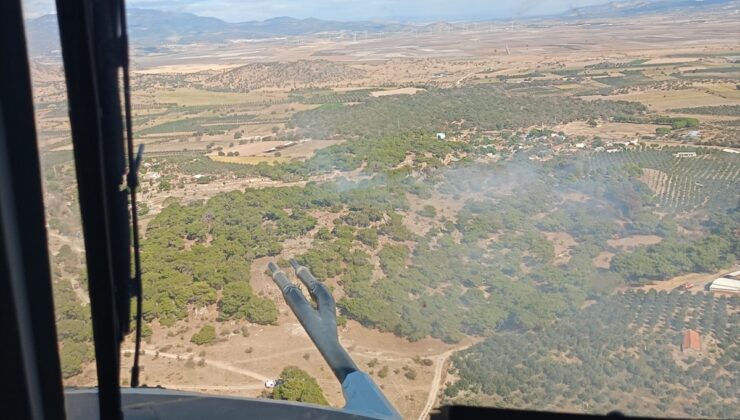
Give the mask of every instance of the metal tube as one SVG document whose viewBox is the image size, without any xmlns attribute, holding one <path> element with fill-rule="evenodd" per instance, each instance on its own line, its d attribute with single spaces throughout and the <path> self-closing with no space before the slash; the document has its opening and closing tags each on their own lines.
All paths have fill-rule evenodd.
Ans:
<svg viewBox="0 0 740 420">
<path fill-rule="evenodd" d="M 277 265 L 271 262 L 267 265 L 275 282 L 281 290 L 286 301 L 334 374 L 341 383 L 346 402 L 345 412 L 367 415 L 380 419 L 400 419 L 400 416 L 370 377 L 359 369 L 338 340 L 336 320 L 336 308 L 334 299 L 327 287 L 315 278 L 307 267 L 302 266 L 295 260 L 290 260 L 291 265 L 300 279 L 306 286 L 317 304 L 317 310 L 310 305 L 301 291 L 296 285 L 291 283 Z"/>
<path fill-rule="evenodd" d="M 336 329 L 335 304 L 327 288 L 311 275 L 307 268 L 301 266 L 301 280 L 309 287 L 309 291 L 314 290 L 312 294 L 316 299 L 318 310 L 314 309 L 298 287 L 290 282 L 276 264 L 270 262 L 268 266 L 274 281 L 281 290 L 287 303 L 340 382 L 344 382 L 347 375 L 358 370 L 357 366 L 339 342 Z M 308 273 L 309 277 L 304 274 Z"/>
</svg>

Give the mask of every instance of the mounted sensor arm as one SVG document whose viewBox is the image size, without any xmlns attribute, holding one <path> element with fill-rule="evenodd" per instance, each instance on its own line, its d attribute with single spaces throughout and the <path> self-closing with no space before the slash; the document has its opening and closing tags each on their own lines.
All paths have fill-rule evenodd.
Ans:
<svg viewBox="0 0 740 420">
<path fill-rule="evenodd" d="M 284 272 L 273 262 L 267 264 L 273 279 L 282 292 L 287 303 L 341 384 L 346 403 L 344 411 L 382 419 L 400 419 L 400 416 L 370 377 L 360 370 L 339 342 L 337 333 L 335 300 L 327 287 L 316 279 L 306 267 L 294 260 L 290 262 L 297 276 L 306 287 L 317 306 L 316 309 L 310 304 L 298 286 L 290 282 Z"/>
</svg>

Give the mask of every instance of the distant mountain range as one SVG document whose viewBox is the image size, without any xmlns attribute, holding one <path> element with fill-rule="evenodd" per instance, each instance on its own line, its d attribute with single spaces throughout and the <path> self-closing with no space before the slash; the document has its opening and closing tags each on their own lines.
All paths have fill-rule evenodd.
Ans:
<svg viewBox="0 0 740 420">
<path fill-rule="evenodd" d="M 285 36 L 292 36 L 316 34 L 327 32 L 335 33 L 340 32 L 374 33 L 411 31 L 421 26 L 390 22 L 389 23 L 366 21 L 344 22 L 323 20 L 314 18 L 299 19 L 288 17 L 278 17 L 262 21 L 252 21 L 236 23 L 227 22 L 213 17 L 203 17 L 188 13 L 169 12 L 157 10 L 129 8 L 127 17 L 131 42 L 136 46 L 155 49 L 164 45 L 197 43 L 220 43 L 228 41 L 247 39 L 260 39 Z M 45 54 L 59 49 L 59 41 L 55 15 L 45 15 L 26 22 L 32 54 Z"/>
<path fill-rule="evenodd" d="M 350 33 L 363 33 L 427 31 L 443 26 L 451 28 L 454 24 L 446 22 L 438 22 L 427 24 L 409 24 L 405 23 L 365 21 L 344 22 L 324 20 L 314 18 L 300 19 L 288 17 L 279 17 L 261 21 L 253 21 L 237 23 L 226 22 L 217 18 L 197 16 L 193 14 L 134 8 L 128 10 L 129 33 L 132 44 L 144 50 L 155 51 L 167 45 L 198 43 L 222 43 L 227 41 L 341 32 Z M 703 8 L 721 5 L 740 4 L 739 0 L 628 0 L 574 9 L 555 17 L 568 19 L 575 18 L 592 18 L 657 13 L 684 8 Z M 55 15 L 45 15 L 26 22 L 31 55 L 42 55 L 52 53 L 60 49 Z"/>
<path fill-rule="evenodd" d="M 148 41 L 155 42 L 167 41 L 180 43 L 218 41 L 237 39 L 260 38 L 303 35 L 327 32 L 382 32 L 396 32 L 410 29 L 409 25 L 394 23 L 384 23 L 364 21 L 348 22 L 329 21 L 314 18 L 300 19 L 288 17 L 278 17 L 262 21 L 252 21 L 237 23 L 226 22 L 216 18 L 199 16 L 187 13 L 179 13 L 142 9 L 129 9 L 128 20 L 132 40 L 145 43 Z"/>
<path fill-rule="evenodd" d="M 615 1 L 603 4 L 572 9 L 560 15 L 565 18 L 586 18 L 619 17 L 631 16 L 689 9 L 703 9 L 726 5 L 731 5 L 734 3 L 735 7 L 740 6 L 740 1 L 736 0 L 626 0 L 622 1 Z"/>
</svg>

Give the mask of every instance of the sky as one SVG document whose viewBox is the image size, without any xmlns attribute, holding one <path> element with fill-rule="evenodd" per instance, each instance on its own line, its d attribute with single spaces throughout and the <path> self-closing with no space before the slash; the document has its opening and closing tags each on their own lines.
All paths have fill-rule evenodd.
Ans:
<svg viewBox="0 0 740 420">
<path fill-rule="evenodd" d="M 315 17 L 322 19 L 350 21 L 375 19 L 386 20 L 428 21 L 437 20 L 476 20 L 523 17 L 557 13 L 583 6 L 606 3 L 610 0 L 394 0 L 220 0 L 127 0 L 127 7 L 133 7 L 193 13 L 197 15 L 214 17 L 233 22 L 268 19 L 273 17 L 288 16 L 299 18 Z M 26 17 L 31 18 L 54 12 L 54 0 L 23 0 Z"/>
</svg>

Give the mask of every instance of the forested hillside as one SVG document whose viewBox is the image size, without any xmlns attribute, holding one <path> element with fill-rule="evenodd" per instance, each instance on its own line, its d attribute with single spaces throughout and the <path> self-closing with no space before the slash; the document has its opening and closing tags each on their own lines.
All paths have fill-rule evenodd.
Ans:
<svg viewBox="0 0 740 420">
<path fill-rule="evenodd" d="M 607 295 L 620 285 L 666 279 L 685 272 L 712 271 L 731 263 L 738 254 L 738 238 L 731 233 L 739 218 L 736 209 L 714 208 L 692 221 L 702 237 L 686 237 L 679 233 L 680 220 L 668 214 L 660 218 L 651 213 L 656 202 L 649 188 L 640 181 L 643 160 L 609 162 L 589 168 L 592 156 L 564 158 L 541 164 L 522 157 L 495 164 L 479 164 L 463 159 L 447 167 L 441 161 L 467 152 L 465 147 L 422 134 L 352 142 L 327 148 L 305 163 L 282 168 L 307 173 L 364 168 L 368 178 L 291 187 L 229 192 L 185 207 L 173 202 L 149 224 L 143 245 L 144 277 L 146 289 L 145 318 L 168 325 L 186 316 L 189 308 L 217 304 L 222 318 L 242 318 L 259 323 L 274 323 L 278 317 L 273 302 L 253 294 L 249 285 L 250 261 L 263 256 L 295 257 L 321 278 L 341 287 L 343 297 L 337 301 L 342 314 L 365 325 L 415 340 L 430 336 L 456 343 L 466 335 L 486 336 L 497 330 L 543 328 L 559 317 L 578 312 L 584 300 Z M 608 241 L 632 235 L 656 235 L 659 243 L 628 252 Z M 304 236 L 310 239 L 310 247 L 283 255 L 283 241 Z M 594 265 L 594 260 L 604 249 L 615 254 L 608 269 Z M 565 236 L 575 243 L 567 249 L 557 249 L 551 238 Z M 670 156 L 670 151 L 638 152 Z M 320 226 L 319 217 L 331 222 Z"/>
<path fill-rule="evenodd" d="M 302 135 L 315 138 L 329 138 L 333 136 L 368 138 L 377 138 L 385 135 L 402 133 L 410 130 L 445 131 L 513 129 L 540 124 L 552 125 L 575 120 L 584 120 L 637 114 L 646 110 L 642 104 L 622 101 L 585 101 L 575 98 L 556 95 L 543 95 L 513 94 L 493 85 L 479 85 L 452 89 L 435 89 L 410 95 L 387 96 L 373 99 L 356 105 L 328 104 L 316 109 L 297 113 L 290 122 L 290 126 L 297 128 Z"/>
</svg>

